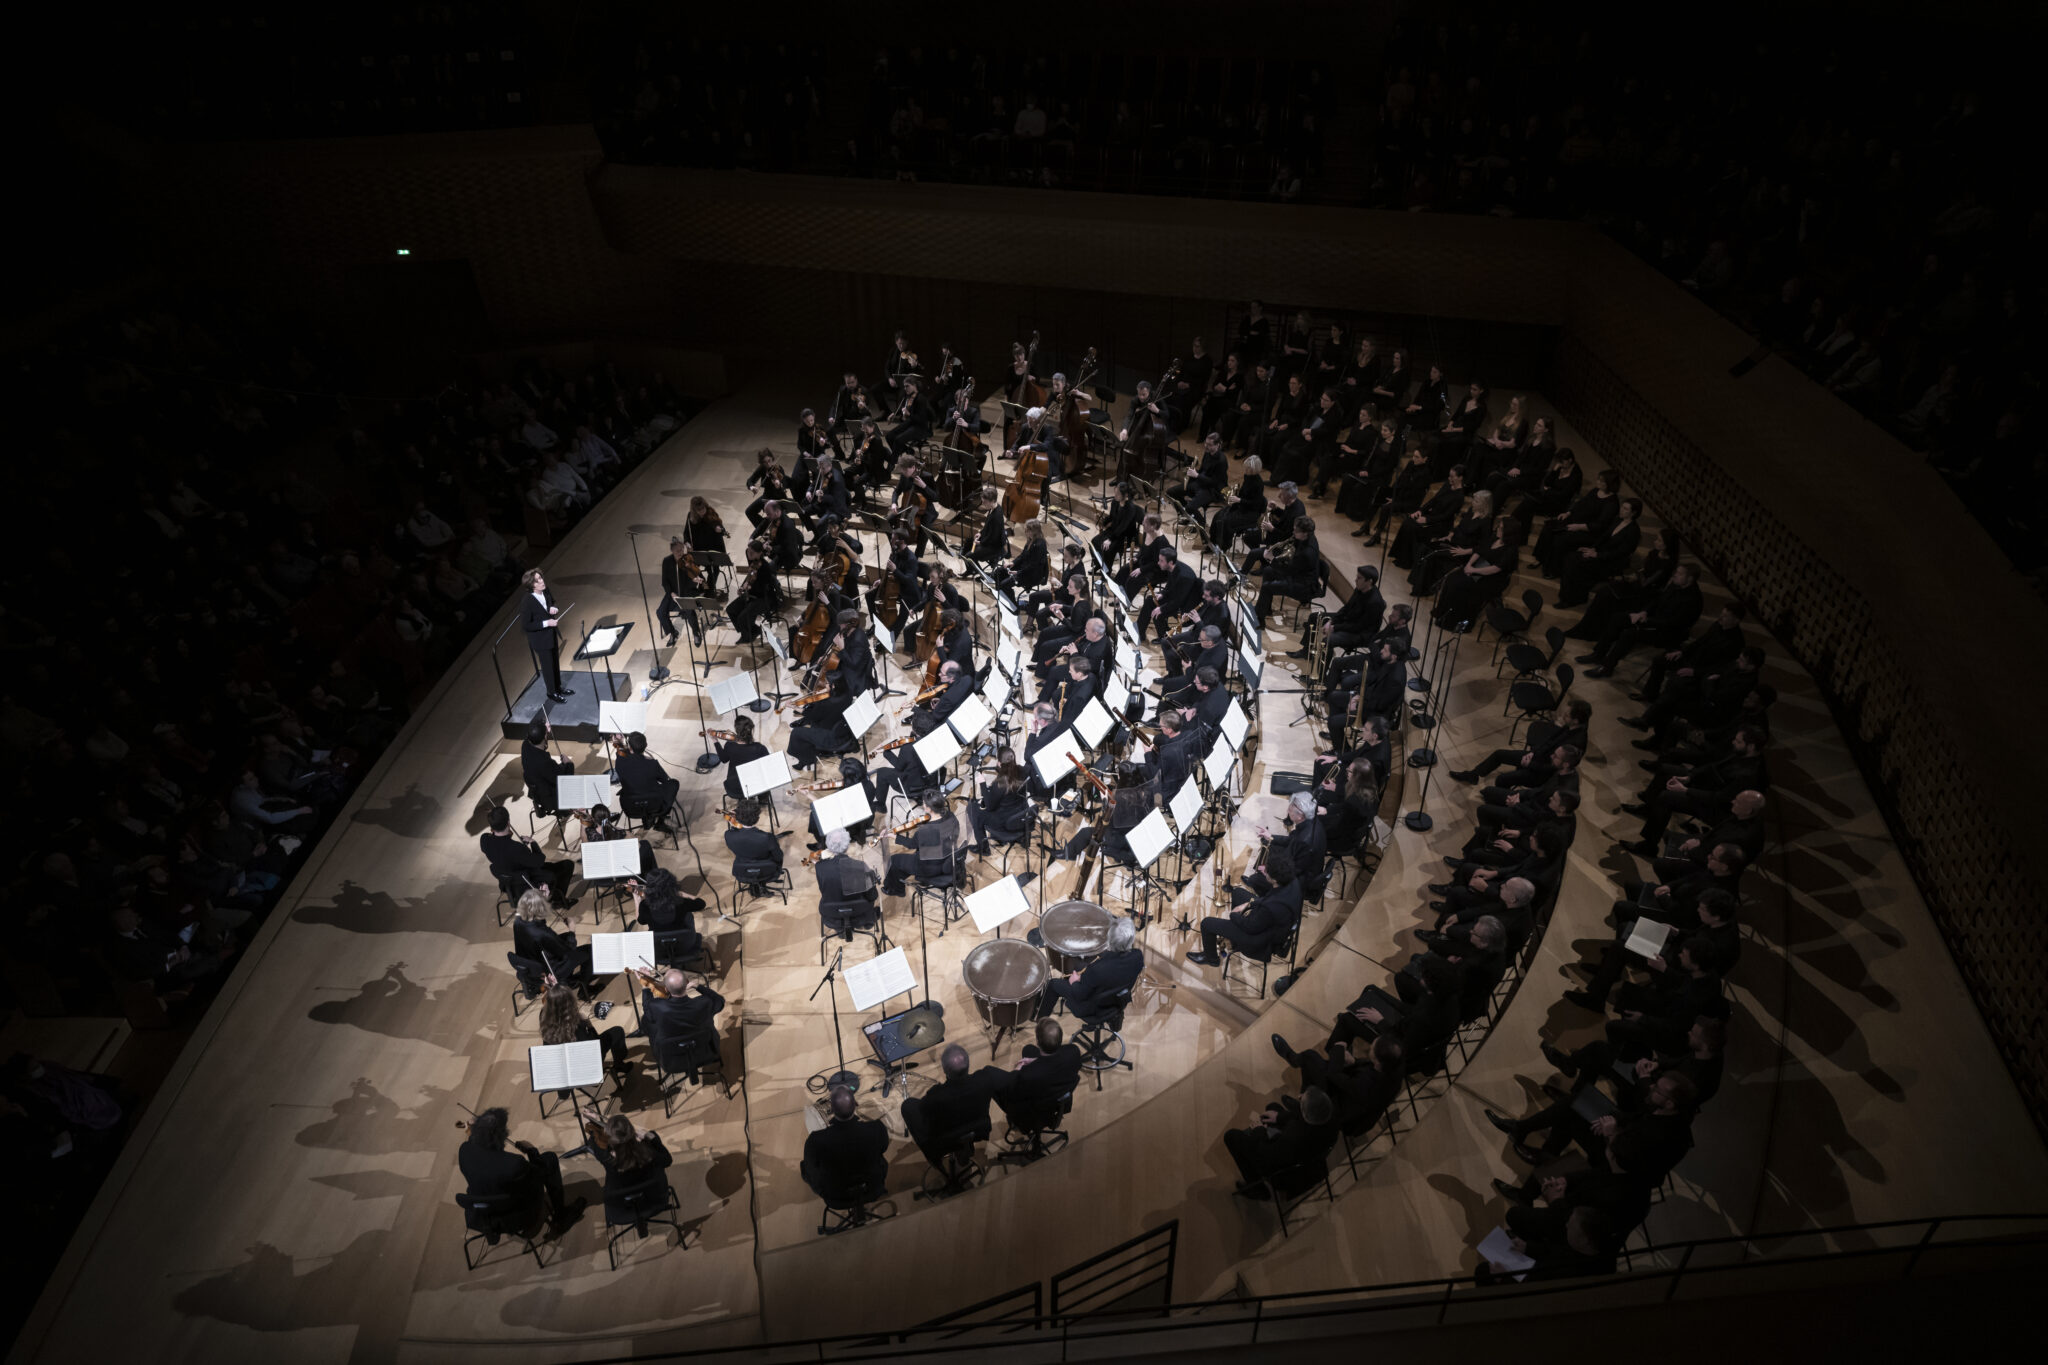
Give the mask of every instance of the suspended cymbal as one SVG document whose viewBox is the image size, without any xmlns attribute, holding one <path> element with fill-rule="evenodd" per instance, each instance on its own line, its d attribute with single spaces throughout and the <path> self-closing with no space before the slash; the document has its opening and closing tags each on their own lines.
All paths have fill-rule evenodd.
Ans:
<svg viewBox="0 0 2048 1365">
<path fill-rule="evenodd" d="M 899 1026 L 899 1033 L 906 1044 L 919 1048 L 929 1046 L 943 1040 L 945 1035 L 943 1020 L 933 1011 L 925 1007 L 918 1007 L 906 1013 Z"/>
</svg>

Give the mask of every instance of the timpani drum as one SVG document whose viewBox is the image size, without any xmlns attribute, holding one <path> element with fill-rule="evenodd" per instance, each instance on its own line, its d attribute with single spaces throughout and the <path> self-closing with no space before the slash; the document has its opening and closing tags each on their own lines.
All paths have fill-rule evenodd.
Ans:
<svg viewBox="0 0 2048 1365">
<path fill-rule="evenodd" d="M 962 975 L 983 1021 L 996 1028 L 1014 1030 L 1029 1024 L 1038 1017 L 1040 1000 L 1051 973 L 1044 954 L 1023 939 L 997 939 L 978 944 L 966 957 Z"/>
<path fill-rule="evenodd" d="M 1039 923 L 1039 933 L 1052 969 L 1062 975 L 1084 969 L 1107 950 L 1115 916 L 1103 906 L 1083 900 L 1068 900 L 1057 903 L 1044 912 Z"/>
</svg>

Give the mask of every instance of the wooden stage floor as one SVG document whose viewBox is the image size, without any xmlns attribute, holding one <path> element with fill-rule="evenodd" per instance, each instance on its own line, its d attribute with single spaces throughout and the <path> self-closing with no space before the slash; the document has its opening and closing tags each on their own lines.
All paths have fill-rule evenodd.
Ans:
<svg viewBox="0 0 2048 1365">
<path fill-rule="evenodd" d="M 891 1150 L 897 1218 L 847 1238 L 817 1238 L 818 1205 L 796 1174 L 813 1076 L 835 1064 L 830 1009 L 819 983 L 814 887 L 801 868 L 793 899 L 752 902 L 716 930 L 731 1097 L 697 1089 L 665 1120 L 649 1071 L 627 1089 L 628 1112 L 666 1136 L 691 1245 L 627 1241 L 617 1272 L 605 1258 L 595 1163 L 567 1161 L 568 1192 L 594 1202 L 541 1268 L 503 1246 L 482 1270 L 464 1270 L 455 1163 L 461 1107 L 508 1106 L 517 1136 L 557 1151 L 576 1145 L 568 1116 L 540 1120 L 524 1076 L 536 1015 L 512 1018 L 508 947 L 475 840 L 490 802 L 519 793 L 516 747 L 501 740 L 493 667 L 479 645 L 459 661 L 359 791 L 253 947 L 141 1125 L 16 1348 L 21 1361 L 104 1359 L 143 1340 L 156 1360 L 586 1359 L 911 1324 L 1054 1271 L 1170 1217 L 1181 1219 L 1179 1299 L 1457 1273 L 1502 1209 L 1486 1180 L 1518 1169 L 1479 1107 L 1523 1108 L 1546 1075 L 1537 1039 L 1577 1039 L 1593 1021 L 1556 1000 L 1576 942 L 1596 935 L 1626 861 L 1608 851 L 1637 778 L 1621 682 L 1583 685 L 1597 708 L 1587 801 L 1570 877 L 1533 975 L 1455 1088 L 1285 1243 L 1268 1212 L 1233 1198 L 1219 1130 L 1243 1121 L 1286 1081 L 1266 1035 L 1319 1036 L 1335 1008 L 1411 952 L 1435 858 L 1465 839 L 1467 789 L 1432 785 L 1433 832 L 1396 831 L 1379 876 L 1359 901 L 1311 918 L 1317 961 L 1283 1000 L 1261 999 L 1184 963 L 1173 907 L 1145 933 L 1149 969 L 1126 1028 L 1135 1067 L 1079 1094 L 1066 1151 L 936 1207 L 911 1200 L 924 1164 L 907 1139 Z M 1777 657 L 1776 846 L 1753 877 L 1729 1078 L 1652 1229 L 1659 1240 L 1718 1232 L 2048 1206 L 2048 1159 L 1811 681 Z M 584 613 L 634 621 L 634 681 L 644 680 L 646 630 L 627 528 L 667 533 L 701 492 L 738 528 L 753 451 L 766 443 L 790 456 L 791 414 L 816 386 L 770 374 L 685 427 L 565 540 L 548 561 L 550 581 Z M 655 693 L 648 736 L 683 788 L 711 881 L 733 899 L 716 813 L 721 772 L 699 777 L 697 693 L 673 684 Z M 1269 770 L 1307 768 L 1314 744 L 1292 695 L 1266 699 L 1260 760 L 1227 844 L 1232 869 L 1282 803 L 1264 793 Z M 1465 642 L 1438 748 L 1453 767 L 1496 745 L 1506 728 L 1484 643 Z M 992 1056 L 959 973 L 974 930 L 931 925 L 929 987 L 978 1064 Z M 1322 541 L 1340 576 L 1366 552 L 1341 521 Z M 890 933 L 920 967 L 919 930 L 905 900 L 890 908 Z M 1268 690 L 1295 685 L 1280 654 L 1295 641 L 1269 633 Z M 862 1104 L 902 1134 L 895 1102 L 863 1089 Z M 1214 886 L 1207 871 L 1183 895 L 1198 917 Z M 697 870 L 687 851 L 660 855 L 690 885 Z M 784 790 L 782 824 L 801 823 L 805 801 Z M 1073 893 L 1071 867 L 1054 875 L 1046 901 Z M 781 721 L 763 716 L 766 743 L 781 748 Z M 578 745 L 579 772 L 604 764 Z"/>
</svg>

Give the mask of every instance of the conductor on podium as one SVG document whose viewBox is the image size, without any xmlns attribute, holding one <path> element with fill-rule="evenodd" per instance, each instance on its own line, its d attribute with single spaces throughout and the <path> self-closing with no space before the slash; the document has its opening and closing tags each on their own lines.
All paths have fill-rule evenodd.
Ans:
<svg viewBox="0 0 2048 1365">
<path fill-rule="evenodd" d="M 526 572 L 523 580 L 527 596 L 523 599 L 521 621 L 528 646 L 535 659 L 538 671 L 546 686 L 548 698 L 557 703 L 569 700 L 570 695 L 563 687 L 558 661 L 560 612 L 540 570 L 534 569 Z"/>
</svg>

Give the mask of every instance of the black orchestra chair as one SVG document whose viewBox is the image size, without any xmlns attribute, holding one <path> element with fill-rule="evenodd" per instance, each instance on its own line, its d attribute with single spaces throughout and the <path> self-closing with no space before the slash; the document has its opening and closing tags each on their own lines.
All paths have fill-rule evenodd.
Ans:
<svg viewBox="0 0 2048 1365">
<path fill-rule="evenodd" d="M 860 899 L 850 901 L 822 900 L 819 907 L 820 927 L 819 951 L 820 965 L 824 965 L 827 949 L 834 940 L 850 942 L 856 934 L 865 934 L 873 941 L 876 956 L 882 955 L 892 943 L 878 902 Z"/>
<path fill-rule="evenodd" d="M 736 859 L 732 866 L 732 875 L 740 888 L 756 898 L 772 894 L 778 895 L 786 906 L 794 883 L 788 870 L 782 863 L 761 859 Z"/>
<path fill-rule="evenodd" d="M 936 899 L 941 912 L 941 927 L 938 933 L 941 938 L 949 927 L 966 914 L 963 891 L 960 886 L 960 850 L 946 851 L 921 845 L 916 848 L 917 864 L 911 876 L 916 880 L 911 890 L 913 915 L 926 915 L 932 900 Z"/>
<path fill-rule="evenodd" d="M 818 1228 L 819 1236 L 829 1236 L 862 1227 L 873 1221 L 879 1221 L 893 1216 L 893 1212 L 879 1212 L 874 1206 L 882 1200 L 885 1191 L 881 1184 L 862 1181 L 825 1191 L 812 1187 L 820 1196 L 823 1206 L 822 1220 Z"/>
<path fill-rule="evenodd" d="M 1284 954 L 1292 972 L 1295 968 L 1295 954 L 1302 923 L 1298 918 L 1280 942 L 1258 950 L 1232 948 L 1228 940 L 1219 941 L 1219 945 L 1224 951 L 1218 981 L 1227 981 L 1232 961 L 1243 960 L 1248 964 L 1244 976 L 1246 984 L 1250 984 L 1250 965 L 1258 968 L 1258 998 L 1263 999 L 1266 994 L 1270 964 Z"/>
<path fill-rule="evenodd" d="M 498 898 L 494 907 L 498 925 L 501 929 L 508 924 L 518 899 L 528 890 L 537 888 L 541 884 L 526 877 L 522 871 L 494 864 L 489 868 L 498 886 Z"/>
<path fill-rule="evenodd" d="M 643 833 L 667 834 L 672 849 L 680 846 L 679 824 L 671 821 L 679 797 L 664 802 L 659 798 L 632 797 L 621 792 L 618 798 L 620 810 L 628 828 Z"/>
<path fill-rule="evenodd" d="M 1244 1194 L 1270 1200 L 1279 1218 L 1284 1238 L 1290 1236 L 1289 1213 L 1316 1193 L 1319 1187 L 1334 1205 L 1335 1195 L 1329 1172 L 1329 1152 L 1327 1148 L 1244 1187 Z"/>
<path fill-rule="evenodd" d="M 515 974 L 516 984 L 511 993 L 514 1020 L 520 1017 L 523 1007 L 539 999 L 546 989 L 546 964 L 508 951 L 507 958 Z"/>
<path fill-rule="evenodd" d="M 992 1135 L 993 1125 L 989 1119 L 983 1118 L 967 1125 L 918 1140 L 918 1146 L 930 1163 L 921 1188 L 914 1197 L 919 1200 L 939 1201 L 979 1185 L 986 1178 L 987 1168 L 980 1159 L 979 1148 Z"/>
<path fill-rule="evenodd" d="M 536 1181 L 531 1189 L 524 1192 L 489 1196 L 476 1196 L 465 1192 L 456 1194 L 456 1202 L 464 1211 L 465 1226 L 468 1232 L 462 1245 L 466 1267 L 472 1271 L 481 1268 L 489 1254 L 488 1248 L 497 1246 L 503 1237 L 511 1237 L 522 1243 L 524 1251 L 534 1257 L 537 1266 L 545 1266 L 539 1243 L 551 1216 L 550 1203 L 544 1188 Z M 472 1256 L 472 1248 L 481 1242 L 487 1248 L 480 1254 Z"/>
<path fill-rule="evenodd" d="M 1510 747 L 1516 746 L 1518 732 L 1525 722 L 1554 719 L 1555 712 L 1564 704 L 1574 683 L 1576 672 L 1572 664 L 1559 664 L 1556 668 L 1557 687 L 1554 691 L 1548 683 L 1539 678 L 1515 682 L 1510 685 L 1507 706 L 1518 712 L 1511 724 L 1508 741 Z"/>
<path fill-rule="evenodd" d="M 1568 638 L 1563 628 L 1552 626 L 1545 631 L 1546 647 L 1524 641 L 1507 644 L 1497 665 L 1497 678 L 1507 669 L 1513 669 L 1513 680 L 1518 681 L 1535 677 L 1548 670 L 1563 651 Z"/>
<path fill-rule="evenodd" d="M 661 967 L 674 966 L 697 970 L 708 976 L 712 975 L 715 964 L 709 940 L 689 929 L 656 932 L 654 966 Z"/>
<path fill-rule="evenodd" d="M 631 1232 L 644 1241 L 650 1224 L 661 1224 L 676 1230 L 678 1248 L 688 1247 L 691 1234 L 679 1222 L 680 1201 L 664 1167 L 655 1169 L 649 1178 L 627 1188 L 607 1190 L 605 1197 L 605 1223 L 608 1231 L 607 1250 L 611 1270 L 618 1270 L 617 1245 Z"/>
<path fill-rule="evenodd" d="M 1498 667 L 1503 650 L 1518 645 L 1528 646 L 1527 634 L 1540 614 L 1545 603 L 1541 593 L 1532 588 L 1522 593 L 1523 611 L 1516 611 L 1497 598 L 1486 606 L 1484 612 L 1484 624 L 1493 628 L 1496 636 L 1492 659 Z"/>
<path fill-rule="evenodd" d="M 1102 1089 L 1102 1073 L 1117 1067 L 1134 1070 L 1133 1063 L 1125 1057 L 1125 1043 L 1120 1033 L 1133 988 L 1126 987 L 1087 1012 L 1073 1011 L 1081 1026 L 1071 1040 L 1082 1050 L 1082 1067 L 1095 1073 L 1098 1092 Z"/>
<path fill-rule="evenodd" d="M 669 1040 L 660 1046 L 650 1048 L 656 1064 L 657 1083 L 663 1097 L 665 1117 L 674 1117 L 674 1104 L 682 1085 L 670 1085 L 671 1080 L 700 1087 L 707 1078 L 716 1078 L 726 1097 L 731 1098 L 730 1080 L 724 1069 L 722 1051 L 714 1040 L 696 1037 Z"/>
<path fill-rule="evenodd" d="M 1002 1164 L 1029 1164 L 1063 1148 L 1070 1140 L 1070 1135 L 1059 1124 L 1071 1112 L 1076 1091 L 1070 1089 L 1041 1111 L 1010 1116 L 1004 1147 L 993 1159 Z"/>
</svg>

